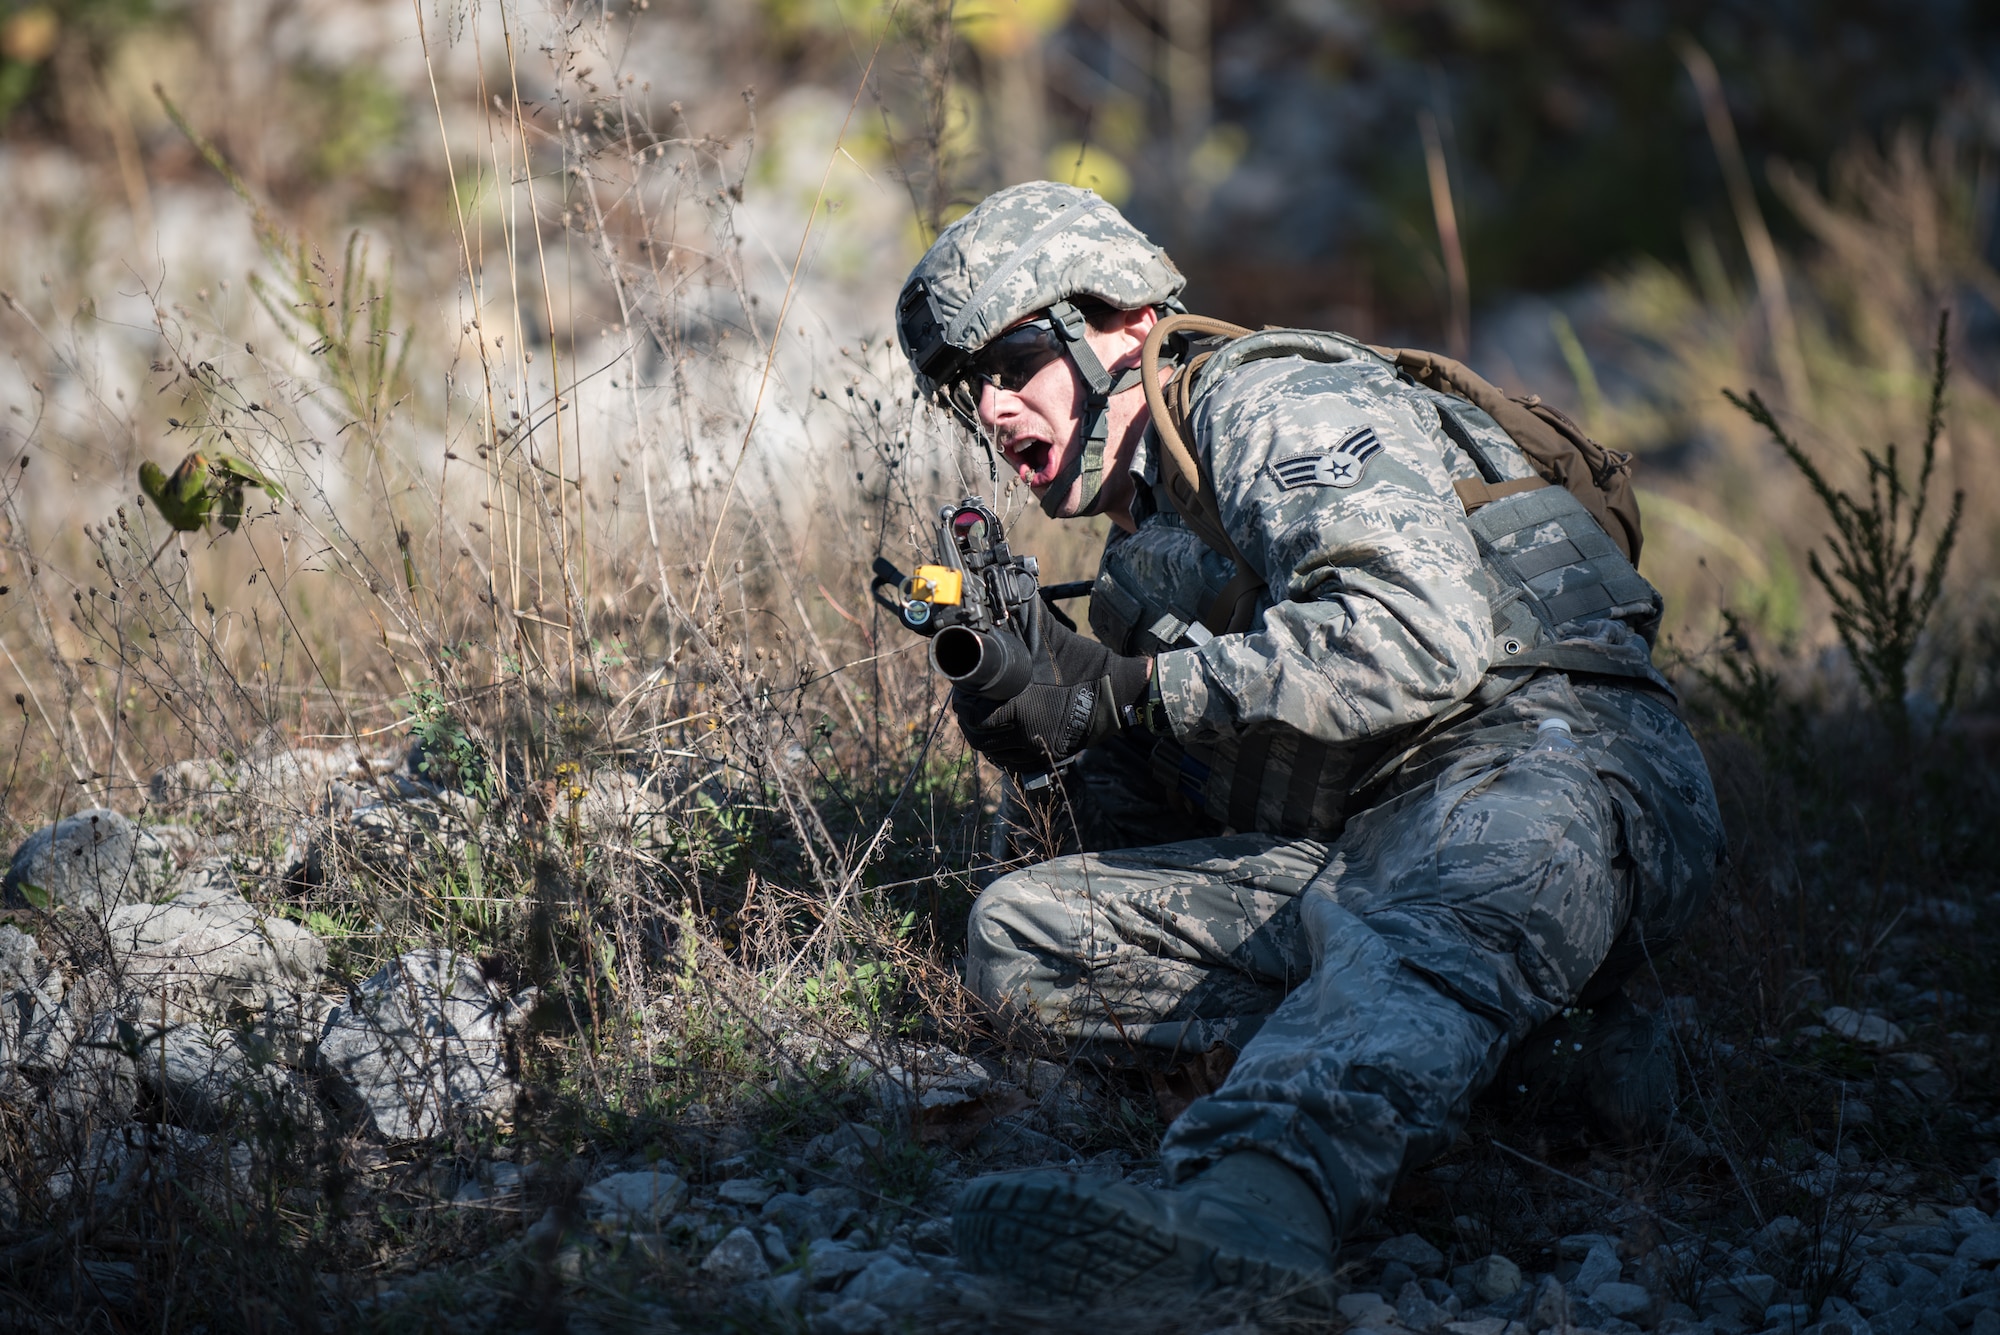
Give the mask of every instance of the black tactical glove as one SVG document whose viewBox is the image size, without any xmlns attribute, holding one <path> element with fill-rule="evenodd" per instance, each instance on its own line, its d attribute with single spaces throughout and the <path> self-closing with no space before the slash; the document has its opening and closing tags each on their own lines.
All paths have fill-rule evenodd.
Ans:
<svg viewBox="0 0 2000 1335">
<path fill-rule="evenodd" d="M 1067 620 L 1044 608 L 1038 611 L 1031 648 L 1035 667 L 1032 682 L 1014 698 L 998 702 L 955 689 L 951 703 L 967 743 L 998 765 L 1023 775 L 1045 772 L 1146 712 L 1150 685 L 1149 658 L 1121 656 L 1072 630 Z"/>
</svg>

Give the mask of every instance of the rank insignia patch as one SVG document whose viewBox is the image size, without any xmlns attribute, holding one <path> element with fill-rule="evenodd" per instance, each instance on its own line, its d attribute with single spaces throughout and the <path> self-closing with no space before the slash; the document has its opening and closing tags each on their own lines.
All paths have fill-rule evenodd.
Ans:
<svg viewBox="0 0 2000 1335">
<path fill-rule="evenodd" d="M 1353 432 L 1331 450 L 1295 456 L 1269 465 L 1273 476 L 1286 490 L 1311 484 L 1344 488 L 1353 487 L 1361 480 L 1367 463 L 1382 447 L 1373 429 L 1365 426 Z"/>
</svg>

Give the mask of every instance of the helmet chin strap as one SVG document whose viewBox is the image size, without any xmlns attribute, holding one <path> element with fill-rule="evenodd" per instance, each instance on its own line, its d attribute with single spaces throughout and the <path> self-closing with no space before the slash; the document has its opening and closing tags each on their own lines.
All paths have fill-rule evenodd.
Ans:
<svg viewBox="0 0 2000 1335">
<path fill-rule="evenodd" d="M 1139 368 L 1129 368 L 1114 379 L 1086 340 L 1087 321 L 1074 304 L 1066 300 L 1048 307 L 1051 320 L 1065 347 L 1066 354 L 1085 382 L 1086 396 L 1079 427 L 1084 446 L 1049 484 L 1040 501 L 1045 514 L 1055 518 L 1073 483 L 1081 479 L 1085 487 L 1078 516 L 1099 514 L 1103 504 L 1103 468 L 1108 429 L 1108 399 L 1138 383 Z"/>
</svg>

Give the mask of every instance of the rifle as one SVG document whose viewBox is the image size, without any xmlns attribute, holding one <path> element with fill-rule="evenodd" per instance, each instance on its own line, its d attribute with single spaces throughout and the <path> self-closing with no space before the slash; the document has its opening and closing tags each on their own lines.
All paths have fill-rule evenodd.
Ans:
<svg viewBox="0 0 2000 1335">
<path fill-rule="evenodd" d="M 933 668 L 963 690 L 1000 702 L 1013 698 L 1031 682 L 1034 656 L 1040 642 L 1033 603 L 1038 596 L 1047 602 L 1088 594 L 1091 582 L 1081 581 L 1041 588 L 1037 558 L 1011 552 L 1001 520 L 977 494 L 939 510 L 936 563 L 920 565 L 907 577 L 883 556 L 875 558 L 869 596 L 911 630 L 930 639 L 929 658 Z M 884 596 L 884 589 L 894 589 L 897 598 Z"/>
</svg>

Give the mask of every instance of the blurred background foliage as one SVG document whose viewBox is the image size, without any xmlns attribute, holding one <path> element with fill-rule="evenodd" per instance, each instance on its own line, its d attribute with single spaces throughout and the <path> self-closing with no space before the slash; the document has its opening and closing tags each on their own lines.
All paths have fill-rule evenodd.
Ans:
<svg viewBox="0 0 2000 1335">
<path fill-rule="evenodd" d="M 697 145 L 756 220 L 744 295 L 784 305 L 792 247 L 817 200 L 830 220 L 805 254 L 800 293 L 831 347 L 865 335 L 880 355 L 895 283 L 937 228 L 996 186 L 1041 175 L 1092 185 L 1168 246 L 1189 276 L 1192 307 L 1242 322 L 1300 324 L 1460 352 L 1496 381 L 1556 400 L 1614 445 L 1641 453 L 1651 531 L 1647 569 L 1674 599 L 1670 622 L 1694 642 L 1719 630 L 1723 607 L 1775 642 L 1826 643 L 1826 608 L 1800 578 L 1816 512 L 1780 454 L 1719 397 L 1723 386 L 1762 390 L 1841 483 L 1856 477 L 1861 451 L 1920 431 L 1927 332 L 1950 307 L 1958 366 L 1939 476 L 1969 496 L 1951 607 L 1970 609 L 2000 546 L 2000 406 L 1993 393 L 2000 310 L 1993 221 L 2000 184 L 2000 9 L 1952 0 L 1279 0 L 617 0 L 568 12 L 537 51 L 509 50 L 476 0 L 54 0 L 0 7 L 0 173 L 16 203 L 0 282 L 15 291 L 46 281 L 54 311 L 124 282 L 211 294 L 216 321 L 234 319 L 227 281 L 251 256 L 239 212 L 160 108 L 161 85 L 263 200 L 329 249 L 359 226 L 394 257 L 407 311 L 448 306 L 466 218 L 502 247 L 521 200 L 491 186 L 496 97 L 518 87 L 542 136 L 636 116 L 658 142 Z M 524 336 L 534 345 L 622 328 L 615 296 L 572 245 L 558 264 L 516 264 Z M 109 484 L 147 432 L 124 442 L 70 441 L 80 482 Z M 559 208 L 581 209 L 577 163 L 564 158 L 546 184 Z M 707 299 L 701 342 L 755 327 Z M 1089 540 L 1037 533 L 1062 565 L 1088 565 Z"/>
<path fill-rule="evenodd" d="M 1437 299 L 1433 206 L 1417 120 L 1428 113 L 1440 126 L 1476 299 L 1559 288 L 1639 256 L 1687 266 L 1734 233 L 1722 176 L 1677 44 L 1692 39 L 1712 56 L 1764 204 L 1780 203 L 1762 165 L 1779 161 L 1819 175 L 1853 142 L 1914 126 L 1975 145 L 1999 135 L 1990 90 L 2000 62 L 2000 11 L 1955 0 L 1831 0 L 1778 6 L 1741 0 L 1257 0 L 763 0 L 741 9 L 707 0 L 652 0 L 623 7 L 632 26 L 698 30 L 714 89 L 660 87 L 661 101 L 733 86 L 847 85 L 878 41 L 893 48 L 876 72 L 878 101 L 894 81 L 897 46 L 949 62 L 952 178 L 945 214 L 1000 184 L 1055 168 L 1088 175 L 1177 250 L 1213 305 L 1264 297 L 1230 281 L 1238 267 L 1293 270 L 1270 288 L 1284 318 L 1321 322 L 1343 300 L 1370 318 L 1410 322 Z M 306 117 L 319 142 L 286 169 L 327 180 L 359 167 L 408 131 L 410 92 L 355 49 L 284 50 L 284 37 L 322 7 L 282 0 L 231 6 L 200 0 L 13 0 L 0 10 L 0 125 L 12 143 L 59 135 L 79 146 L 101 127 L 111 86 L 192 59 L 222 87 L 289 84 L 279 105 L 259 104 L 265 130 L 288 114 Z M 340 27 L 407 26 L 404 7 L 358 3 Z M 477 12 L 469 0 L 433 4 L 438 29 L 462 28 Z M 1772 222 L 1781 242 L 1809 236 L 1802 221 L 1777 208 Z"/>
<path fill-rule="evenodd" d="M 76 98 L 89 96 L 88 84 L 99 77 L 108 58 L 126 32 L 154 16 L 151 0 L 56 0 L 52 3 L 9 4 L 0 10 L 0 29 L 0 119 L 12 128 L 18 120 L 28 119 L 44 130 L 60 127 L 74 112 Z"/>
</svg>

